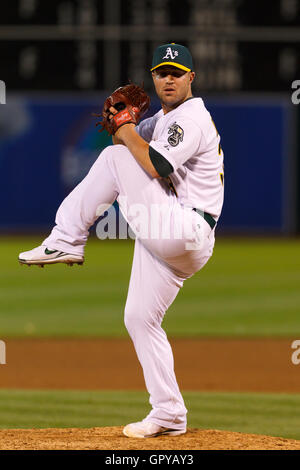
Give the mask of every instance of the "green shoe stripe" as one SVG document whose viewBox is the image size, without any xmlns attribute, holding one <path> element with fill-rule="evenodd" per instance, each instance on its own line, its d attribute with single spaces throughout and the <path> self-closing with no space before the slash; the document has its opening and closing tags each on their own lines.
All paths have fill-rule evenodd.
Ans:
<svg viewBox="0 0 300 470">
<path fill-rule="evenodd" d="M 58 251 L 59 250 L 48 250 L 48 248 L 45 249 L 45 254 L 48 255 L 52 254 Z"/>
</svg>

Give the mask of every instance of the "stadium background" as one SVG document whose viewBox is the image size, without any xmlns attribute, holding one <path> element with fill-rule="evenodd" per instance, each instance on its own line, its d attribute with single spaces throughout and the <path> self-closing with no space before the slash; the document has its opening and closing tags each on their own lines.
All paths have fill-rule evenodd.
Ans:
<svg viewBox="0 0 300 470">
<path fill-rule="evenodd" d="M 220 133 L 225 157 L 225 204 L 217 230 L 217 240 L 214 257 L 203 271 L 188 281 L 166 316 L 164 325 L 174 349 L 176 372 L 189 409 L 189 425 L 197 428 L 262 434 L 300 439 L 299 418 L 295 412 L 300 400 L 300 366 L 292 362 L 292 342 L 300 336 L 299 305 L 300 224 L 299 107 L 292 102 L 293 82 L 300 78 L 300 6 L 297 0 L 254 1 L 238 0 L 193 1 L 143 0 L 115 1 L 79 0 L 12 0 L 0 9 L 0 79 L 6 83 L 6 105 L 0 105 L 1 233 L 0 338 L 6 342 L 7 363 L 0 366 L 0 428 L 81 428 L 118 426 L 143 418 L 148 409 L 141 371 L 123 323 L 123 312 L 130 272 L 133 240 L 99 240 L 93 226 L 86 252 L 86 264 L 81 268 L 69 270 L 65 265 L 43 270 L 22 268 L 17 264 L 17 254 L 38 245 L 52 227 L 58 204 L 84 176 L 103 148 L 111 143 L 110 138 L 96 131 L 91 113 L 101 109 L 104 98 L 116 87 L 129 81 L 143 82 L 152 99 L 150 116 L 160 105 L 153 94 L 150 70 L 153 49 L 161 43 L 176 42 L 186 44 L 193 53 L 196 75 L 193 95 L 203 97 Z M 192 444 L 197 448 L 211 445 L 206 440 Z"/>
</svg>

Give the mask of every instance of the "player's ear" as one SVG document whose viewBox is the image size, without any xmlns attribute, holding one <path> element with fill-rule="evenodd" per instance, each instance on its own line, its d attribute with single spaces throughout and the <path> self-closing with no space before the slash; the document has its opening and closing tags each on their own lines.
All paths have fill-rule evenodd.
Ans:
<svg viewBox="0 0 300 470">
<path fill-rule="evenodd" d="M 195 72 L 190 72 L 190 82 L 191 84 L 194 80 L 195 76 Z"/>
</svg>

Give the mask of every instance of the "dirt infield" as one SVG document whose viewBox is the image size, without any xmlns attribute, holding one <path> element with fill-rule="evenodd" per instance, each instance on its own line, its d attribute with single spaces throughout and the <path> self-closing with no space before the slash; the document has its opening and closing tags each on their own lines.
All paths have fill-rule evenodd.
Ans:
<svg viewBox="0 0 300 470">
<path fill-rule="evenodd" d="M 145 390 L 142 371 L 138 362 L 131 341 L 124 339 L 6 339 L 7 364 L 0 368 L 0 388 L 47 389 L 120 389 Z M 216 391 L 300 392 L 300 366 L 293 365 L 291 361 L 293 339 L 173 339 L 171 342 L 174 354 L 176 374 L 182 390 Z M 106 427 L 85 429 L 0 430 L 0 449 L 23 449 L 130 450 L 235 450 L 250 449 L 273 450 L 300 449 L 300 441 L 266 436 L 214 430 L 204 430 L 190 429 L 185 435 L 171 438 L 166 436 L 154 439 L 130 439 L 123 436 L 121 427 Z"/>
<path fill-rule="evenodd" d="M 77 428 L 62 429 L 20 430 L 0 430 L 0 450 L 257 450 L 300 450 L 300 441 L 267 436 L 214 430 L 203 430 L 191 429 L 184 435 L 170 438 L 166 436 L 158 438 L 138 439 L 128 438 L 123 435 L 121 427 L 107 427 L 103 428 L 75 429 Z"/>
<path fill-rule="evenodd" d="M 6 339 L 7 364 L 0 367 L 0 388 L 51 389 L 77 389 L 81 390 L 104 389 L 126 389 L 145 390 L 143 375 L 130 340 L 120 339 Z M 175 370 L 181 390 L 217 391 L 300 392 L 300 365 L 294 365 L 291 360 L 292 351 L 291 344 L 294 339 L 195 339 L 175 339 L 171 340 L 175 361 Z"/>
</svg>

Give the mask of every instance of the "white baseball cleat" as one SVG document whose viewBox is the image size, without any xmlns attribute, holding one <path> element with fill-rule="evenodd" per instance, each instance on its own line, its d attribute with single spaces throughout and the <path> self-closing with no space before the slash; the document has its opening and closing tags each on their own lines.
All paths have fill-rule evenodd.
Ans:
<svg viewBox="0 0 300 470">
<path fill-rule="evenodd" d="M 53 250 L 44 246 L 40 246 L 28 251 L 19 254 L 19 260 L 20 264 L 33 265 L 38 265 L 42 267 L 46 264 L 64 263 L 71 266 L 76 263 L 77 264 L 82 265 L 84 261 L 84 257 L 83 256 L 66 253 L 58 250 Z"/>
<path fill-rule="evenodd" d="M 171 436 L 175 436 L 180 435 L 186 433 L 186 430 L 181 430 L 170 428 L 166 428 L 149 421 L 140 421 L 142 422 L 132 423 L 124 427 L 123 432 L 127 437 L 142 438 L 151 438 L 166 435 Z"/>
</svg>

